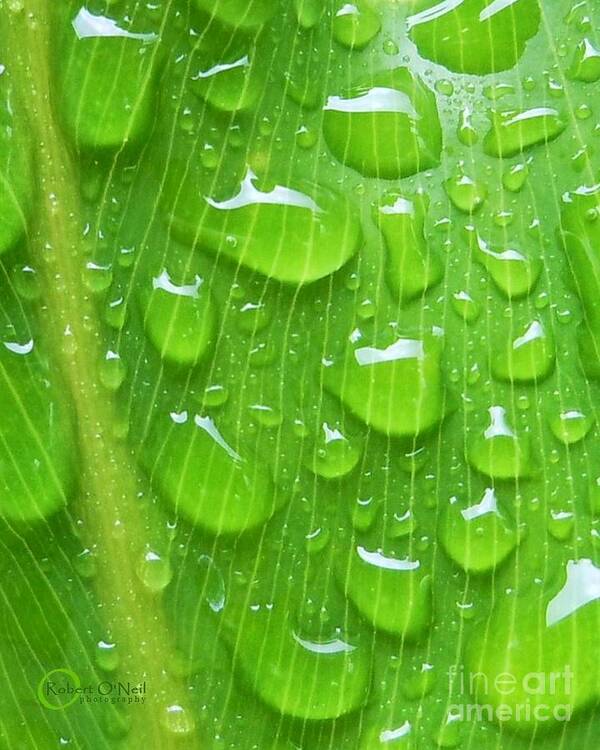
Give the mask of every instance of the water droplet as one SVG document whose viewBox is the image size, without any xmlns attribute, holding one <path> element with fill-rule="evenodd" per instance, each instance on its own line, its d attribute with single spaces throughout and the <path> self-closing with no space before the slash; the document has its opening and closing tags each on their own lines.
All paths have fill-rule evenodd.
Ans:
<svg viewBox="0 0 600 750">
<path fill-rule="evenodd" d="M 263 302 L 252 302 L 248 301 L 239 306 L 237 313 L 237 323 L 240 330 L 246 333 L 254 334 L 265 329 L 271 321 L 271 312 L 269 307 Z"/>
<path fill-rule="evenodd" d="M 348 568 L 344 565 L 342 573 L 346 593 L 364 617 L 377 629 L 411 640 L 415 639 L 429 628 L 432 615 L 431 577 L 426 573 L 420 561 L 411 559 L 387 555 L 380 550 L 370 550 L 358 544 L 353 550 Z"/>
<path fill-rule="evenodd" d="M 472 111 L 469 107 L 465 107 L 460 111 L 457 132 L 457 137 L 462 144 L 466 146 L 471 146 L 477 143 L 479 137 L 477 131 L 472 123 Z"/>
<path fill-rule="evenodd" d="M 513 67 L 523 54 L 526 44 L 537 32 L 540 21 L 540 12 L 537 0 L 512 0 L 508 2 L 493 2 L 485 3 L 479 0 L 461 0 L 441 3 L 436 0 L 425 0 L 417 5 L 417 12 L 408 18 L 408 27 L 412 38 L 422 56 L 454 71 L 481 75 L 506 70 Z"/>
<path fill-rule="evenodd" d="M 110 265 L 103 265 L 90 261 L 86 263 L 84 274 L 84 281 L 89 290 L 96 294 L 102 293 L 108 289 L 112 283 L 113 277 L 112 269 Z"/>
<path fill-rule="evenodd" d="M 470 440 L 467 452 L 469 462 L 473 468 L 494 479 L 510 479 L 527 477 L 532 473 L 533 467 L 530 443 L 528 435 L 517 435 L 508 423 L 506 416 L 506 410 L 500 406 L 493 406 L 488 409 L 489 417 L 489 423 L 486 429 Z"/>
<path fill-rule="evenodd" d="M 590 430 L 594 422 L 593 417 L 587 416 L 581 411 L 577 409 L 569 409 L 562 412 L 550 420 L 550 426 L 553 433 L 558 440 L 567 445 L 576 443 L 584 439 Z"/>
<path fill-rule="evenodd" d="M 487 155 L 505 158 L 518 154 L 535 145 L 548 142 L 558 137 L 566 127 L 566 123 L 560 114 L 556 109 L 548 107 L 538 107 L 523 111 L 509 111 L 495 112 L 491 114 L 491 128 L 486 135 L 484 141 L 484 150 Z"/>
<path fill-rule="evenodd" d="M 353 49 L 362 49 L 378 34 L 381 28 L 381 24 L 378 14 L 363 0 L 353 0 L 353 2 L 344 3 L 334 14 L 332 26 L 333 37 L 339 43 L 346 47 Z"/>
<path fill-rule="evenodd" d="M 173 573 L 168 557 L 160 554 L 153 550 L 148 550 L 143 553 L 137 568 L 137 574 L 140 580 L 149 591 L 156 593 L 163 591 L 172 579 Z"/>
<path fill-rule="evenodd" d="M 469 505 L 459 501 L 457 497 L 452 497 L 442 517 L 439 534 L 441 543 L 449 557 L 467 572 L 476 573 L 484 573 L 493 570 L 505 560 L 515 548 L 518 542 L 518 536 L 513 524 L 501 509 L 494 488 L 487 488 L 482 497 L 476 504 Z"/>
<path fill-rule="evenodd" d="M 344 435 L 338 426 L 324 422 L 321 427 L 311 455 L 306 462 L 307 466 L 316 474 L 327 479 L 334 479 L 344 476 L 352 471 L 356 467 L 361 456 L 361 451 L 355 439 L 350 439 Z"/>
<path fill-rule="evenodd" d="M 118 669 L 120 662 L 119 652 L 115 643 L 109 640 L 99 640 L 96 645 L 96 651 L 95 660 L 98 667 L 105 672 L 113 672 Z"/>
<path fill-rule="evenodd" d="M 160 353 L 162 358 L 174 364 L 189 366 L 194 366 L 200 361 L 212 344 L 217 322 L 215 305 L 203 279 L 196 274 L 191 283 L 179 285 L 174 283 L 167 270 L 163 270 L 160 274 L 152 279 L 152 290 L 145 300 L 145 309 L 144 324 L 147 335 Z"/>
<path fill-rule="evenodd" d="M 497 379 L 515 382 L 529 382 L 540 381 L 547 377 L 553 370 L 555 359 L 555 347 L 552 335 L 539 320 L 534 320 L 528 325 L 521 335 L 507 342 L 506 346 L 496 351 L 492 359 L 492 373 Z"/>
<path fill-rule="evenodd" d="M 479 305 L 473 299 L 469 293 L 463 290 L 453 294 L 451 300 L 452 308 L 461 319 L 468 323 L 474 322 L 479 317 L 481 310 Z"/>
<path fill-rule="evenodd" d="M 600 80 L 600 51 L 589 38 L 585 38 L 576 48 L 569 73 L 574 79 L 586 82 L 595 82 Z"/>
<path fill-rule="evenodd" d="M 387 250 L 387 268 L 386 279 L 390 287 L 401 303 L 405 303 L 418 297 L 441 280 L 443 273 L 442 264 L 430 247 L 424 233 L 425 218 L 427 209 L 427 201 L 423 196 L 405 197 L 395 192 L 386 194 L 380 205 L 375 207 L 375 218 L 385 239 Z"/>
<path fill-rule="evenodd" d="M 312 29 L 317 25 L 323 13 L 324 8 L 321 0 L 294 0 L 294 7 L 299 25 L 306 29 Z"/>
<path fill-rule="evenodd" d="M 471 248 L 479 262 L 487 269 L 498 288 L 509 298 L 513 299 L 525 296 L 531 291 L 537 282 L 541 273 L 543 263 L 537 258 L 529 259 L 517 249 L 495 250 L 471 227 L 467 227 L 467 235 Z"/>
<path fill-rule="evenodd" d="M 340 96 L 329 96 L 324 111 L 324 135 L 329 147 L 338 160 L 365 175 L 389 179 L 408 176 L 438 165 L 443 141 L 434 93 L 406 68 L 397 68 L 374 77 L 370 83 L 359 86 Z"/>
<path fill-rule="evenodd" d="M 572 511 L 559 510 L 551 509 L 547 524 L 548 531 L 552 537 L 559 541 L 565 541 L 572 536 L 575 524 L 575 517 Z"/>
<path fill-rule="evenodd" d="M 103 386 L 109 390 L 115 391 L 119 389 L 123 382 L 126 376 L 126 366 L 118 354 L 112 351 L 108 351 L 105 358 L 101 363 L 100 372 L 100 380 Z"/>
<path fill-rule="evenodd" d="M 514 192 L 519 192 L 523 187 L 528 176 L 529 170 L 527 163 L 517 163 L 509 168 L 503 175 L 503 185 L 505 189 Z"/>
<path fill-rule="evenodd" d="M 28 265 L 18 265 L 13 268 L 11 275 L 12 282 L 18 294 L 25 299 L 30 300 L 34 300 L 39 299 L 41 292 L 41 285 L 37 273 L 34 268 Z"/>
<path fill-rule="evenodd" d="M 208 416 L 192 415 L 185 411 L 166 415 L 160 413 L 156 415 L 151 432 L 143 447 L 142 460 L 156 487 L 164 498 L 169 501 L 179 514 L 212 533 L 237 533 L 264 523 L 286 499 L 281 493 L 274 493 L 268 467 L 258 460 L 249 446 L 238 445 L 239 439 L 232 445 L 220 431 L 214 420 Z"/>
<path fill-rule="evenodd" d="M 483 205 L 487 196 L 487 187 L 483 184 L 475 180 L 463 173 L 459 173 L 444 182 L 445 188 L 448 195 L 454 206 L 463 212 L 468 214 L 472 214 L 478 211 Z"/>
<path fill-rule="evenodd" d="M 307 186 L 302 191 L 282 184 L 262 190 L 255 174 L 249 169 L 235 196 L 219 201 L 209 197 L 203 198 L 200 203 L 186 195 L 177 204 L 173 218 L 173 228 L 191 242 L 200 242 L 203 247 L 217 254 L 221 253 L 234 261 L 280 281 L 295 284 L 307 283 L 328 275 L 341 268 L 356 251 L 361 237 L 361 227 L 354 211 L 346 200 L 330 190 L 316 186 Z M 248 233 L 249 225 L 254 229 Z"/>
<path fill-rule="evenodd" d="M 441 370 L 441 343 L 438 337 L 428 335 L 417 338 L 385 335 L 377 338 L 370 347 L 362 340 L 346 350 L 344 357 L 324 369 L 323 377 L 326 388 L 337 396 L 359 417 L 368 425 L 385 434 L 401 437 L 413 437 L 437 425 L 444 415 L 443 380 Z M 402 382 L 402 389 L 396 386 Z"/>
<path fill-rule="evenodd" d="M 352 506 L 351 513 L 351 518 L 352 524 L 355 530 L 363 532 L 369 530 L 374 524 L 378 511 L 379 506 L 373 497 L 361 497 L 356 499 Z M 600 488 L 598 494 L 600 498 Z M 600 499 L 599 501 L 599 509 L 600 507 Z"/>
<path fill-rule="evenodd" d="M 264 427 L 271 428 L 279 427 L 282 423 L 283 419 L 283 415 L 278 410 L 264 404 L 254 404 L 249 407 L 249 409 L 259 424 L 263 425 Z"/>
<path fill-rule="evenodd" d="M 165 709 L 162 718 L 162 723 L 165 729 L 172 734 L 179 736 L 187 736 L 192 734 L 195 730 L 196 725 L 193 717 L 190 711 L 177 704 L 172 704 Z"/>
<path fill-rule="evenodd" d="M 196 52 L 190 64 L 190 89 L 196 94 L 218 110 L 232 113 L 253 108 L 261 96 L 265 85 L 264 78 L 265 68 L 256 61 L 256 51 L 246 38 L 224 29 L 218 29 L 213 26 L 209 35 L 202 36 L 203 43 Z"/>
</svg>

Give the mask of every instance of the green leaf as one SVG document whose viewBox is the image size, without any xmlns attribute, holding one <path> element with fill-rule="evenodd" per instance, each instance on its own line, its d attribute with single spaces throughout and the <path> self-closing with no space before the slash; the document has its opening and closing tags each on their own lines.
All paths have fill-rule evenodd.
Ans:
<svg viewBox="0 0 600 750">
<path fill-rule="evenodd" d="M 567 0 L 250 0 L 62 0 L 0 1 L 0 603 L 0 749 L 374 750 L 443 747 L 514 750 L 595 749 L 598 735 L 600 578 L 600 189 L 597 184 L 598 2 Z"/>
</svg>

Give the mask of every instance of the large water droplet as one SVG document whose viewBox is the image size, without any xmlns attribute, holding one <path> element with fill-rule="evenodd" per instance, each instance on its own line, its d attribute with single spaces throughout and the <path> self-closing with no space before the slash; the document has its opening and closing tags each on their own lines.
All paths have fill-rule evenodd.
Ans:
<svg viewBox="0 0 600 750">
<path fill-rule="evenodd" d="M 487 189 L 485 185 L 471 178 L 467 175 L 463 173 L 459 173 L 445 182 L 445 188 L 448 195 L 453 204 L 461 211 L 468 214 L 472 214 L 478 211 L 483 205 L 487 196 Z"/>
<path fill-rule="evenodd" d="M 561 412 L 554 417 L 550 419 L 550 426 L 552 431 L 556 438 L 566 445 L 574 444 L 584 439 L 590 430 L 594 422 L 594 418 L 587 415 L 579 409 L 568 409 Z"/>
<path fill-rule="evenodd" d="M 285 499 L 274 493 L 268 470 L 255 459 L 247 448 L 230 445 L 213 420 L 208 417 L 182 412 L 156 418 L 150 438 L 143 447 L 142 460 L 153 482 L 180 515 L 214 533 L 237 533 L 264 523 Z"/>
<path fill-rule="evenodd" d="M 442 518 L 439 531 L 441 543 L 449 556 L 467 572 L 480 573 L 491 571 L 504 561 L 517 545 L 518 536 L 513 525 L 499 507 L 495 489 L 487 488 L 479 502 L 470 506 L 460 502 L 456 497 L 452 498 Z"/>
<path fill-rule="evenodd" d="M 505 348 L 498 350 L 492 358 L 492 373 L 496 378 L 513 382 L 525 382 L 540 381 L 547 377 L 553 369 L 556 355 L 554 342 L 551 334 L 539 320 L 533 320 L 522 333 L 512 341 L 508 341 Z"/>
<path fill-rule="evenodd" d="M 388 555 L 379 550 L 371 550 L 359 545 L 352 552 L 349 566 L 344 565 L 342 573 L 346 593 L 363 615 L 376 628 L 412 640 L 425 633 L 431 623 L 432 609 L 431 578 L 425 571 L 420 561 Z"/>
<path fill-rule="evenodd" d="M 66 128 L 79 147 L 86 149 L 114 149 L 127 144 L 140 144 L 151 125 L 155 103 L 156 79 L 159 63 L 157 36 L 152 33 L 130 31 L 113 19 L 100 15 L 94 15 L 82 7 L 72 21 L 73 35 L 60 56 L 61 65 L 60 84 L 61 97 L 59 110 Z"/>
<path fill-rule="evenodd" d="M 174 364 L 192 366 L 200 361 L 210 346 L 216 329 L 216 310 L 210 294 L 206 288 L 204 280 L 197 275 L 190 284 L 177 285 L 172 280 L 167 270 L 163 270 L 160 274 L 152 279 L 152 291 L 145 301 L 144 325 L 147 335 L 160 353 L 162 358 Z"/>
<path fill-rule="evenodd" d="M 345 199 L 330 190 L 316 186 L 305 186 L 301 189 L 280 185 L 264 190 L 260 188 L 255 174 L 249 170 L 236 194 L 223 200 L 186 194 L 178 201 L 172 221 L 174 229 L 191 242 L 198 243 L 203 247 L 283 282 L 298 284 L 307 283 L 324 277 L 339 269 L 356 252 L 361 236 L 361 227 L 355 213 Z"/>
<path fill-rule="evenodd" d="M 537 0 L 435 0 L 417 0 L 414 13 L 407 19 L 410 33 L 421 55 L 452 70 L 463 73 L 482 74 L 501 71 L 513 67 L 523 54 L 527 41 L 536 34 L 540 21 L 540 12 Z"/>
<path fill-rule="evenodd" d="M 338 160 L 365 175 L 391 179 L 408 176 L 438 165 L 442 145 L 442 135 L 434 93 L 405 67 L 376 75 L 368 84 L 360 85 L 344 94 L 328 98 L 324 111 L 324 134 L 329 147 Z"/>
<path fill-rule="evenodd" d="M 493 406 L 488 409 L 489 417 L 489 423 L 485 430 L 470 440 L 467 453 L 469 462 L 474 468 L 486 475 L 495 479 L 511 479 L 529 476 L 532 472 L 533 466 L 530 443 L 527 435 L 517 435 L 507 421 L 506 410 L 500 406 Z"/>
<path fill-rule="evenodd" d="M 441 343 L 439 338 L 428 334 L 418 338 L 387 334 L 379 337 L 371 346 L 360 340 L 348 347 L 343 357 L 325 367 L 323 377 L 326 388 L 337 396 L 359 417 L 368 425 L 388 435 L 403 437 L 412 437 L 433 427 L 441 421 L 444 415 L 443 382 L 441 368 Z"/>
</svg>

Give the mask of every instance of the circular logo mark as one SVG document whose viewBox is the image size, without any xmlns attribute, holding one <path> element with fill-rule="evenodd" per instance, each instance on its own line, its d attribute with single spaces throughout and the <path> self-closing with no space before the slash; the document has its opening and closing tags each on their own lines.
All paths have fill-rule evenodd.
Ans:
<svg viewBox="0 0 600 750">
<path fill-rule="evenodd" d="M 64 668 L 56 668 L 45 674 L 39 682 L 37 690 L 37 695 L 41 704 L 47 708 L 53 710 L 63 710 L 74 703 L 77 699 L 81 682 L 79 676 L 71 670 Z"/>
</svg>

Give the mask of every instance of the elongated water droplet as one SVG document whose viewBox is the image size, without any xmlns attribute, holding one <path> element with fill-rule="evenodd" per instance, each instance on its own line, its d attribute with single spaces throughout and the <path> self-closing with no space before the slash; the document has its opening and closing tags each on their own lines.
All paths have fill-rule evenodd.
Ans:
<svg viewBox="0 0 600 750">
<path fill-rule="evenodd" d="M 548 142 L 558 137 L 566 127 L 566 122 L 556 109 L 548 107 L 537 107 L 522 111 L 513 111 L 493 112 L 491 116 L 491 127 L 484 140 L 484 152 L 489 155 L 504 158 L 518 154 L 535 145 Z"/>
<path fill-rule="evenodd" d="M 216 311 L 210 294 L 203 279 L 196 274 L 191 283 L 178 285 L 171 278 L 167 270 L 163 270 L 160 274 L 152 279 L 152 290 L 145 300 L 145 312 L 144 321 L 146 333 L 160 354 L 162 358 L 174 364 L 189 366 L 196 365 L 206 353 L 212 342 L 216 327 Z"/>
<path fill-rule="evenodd" d="M 236 194 L 224 200 L 198 196 L 197 200 L 186 194 L 178 201 L 172 220 L 174 229 L 190 242 L 200 242 L 202 247 L 284 282 L 295 284 L 307 283 L 329 275 L 343 266 L 356 251 L 361 237 L 360 223 L 348 202 L 338 194 L 317 186 L 304 186 L 300 189 L 282 185 L 262 190 L 255 174 L 249 169 Z"/>
<path fill-rule="evenodd" d="M 388 252 L 386 280 L 399 301 L 405 303 L 418 297 L 441 280 L 443 273 L 442 263 L 431 249 L 424 233 L 425 217 L 427 209 L 427 199 L 420 195 L 412 197 L 405 197 L 397 193 L 387 193 L 381 204 L 375 207 L 375 217 L 385 239 Z"/>
<path fill-rule="evenodd" d="M 480 75 L 512 68 L 524 52 L 526 44 L 537 32 L 540 21 L 540 10 L 537 0 L 455 0 L 444 2 L 436 0 L 418 0 L 414 5 L 415 12 L 407 18 L 410 33 L 422 56 L 455 71 Z"/>
</svg>

